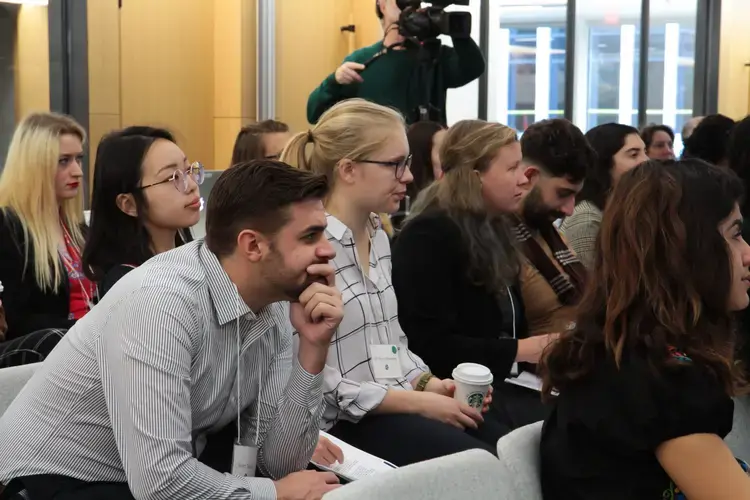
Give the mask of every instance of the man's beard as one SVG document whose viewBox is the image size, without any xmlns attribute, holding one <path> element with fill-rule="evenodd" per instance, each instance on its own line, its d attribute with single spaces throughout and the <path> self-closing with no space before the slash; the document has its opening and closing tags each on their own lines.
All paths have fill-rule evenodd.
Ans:
<svg viewBox="0 0 750 500">
<path fill-rule="evenodd" d="M 265 278 L 275 286 L 287 300 L 294 302 L 298 302 L 301 295 L 310 285 L 316 282 L 327 284 L 326 279 L 320 276 L 311 275 L 305 271 L 303 282 L 299 282 L 300 273 L 293 270 L 286 266 L 283 256 L 273 246 L 271 249 L 272 256 L 266 264 Z M 327 263 L 328 261 L 324 259 L 311 263 L 310 265 Z"/>
<path fill-rule="evenodd" d="M 522 217 L 527 226 L 538 229 L 551 225 L 557 219 L 564 217 L 564 214 L 560 211 L 551 209 L 544 204 L 541 193 L 541 189 L 536 185 L 527 195 L 522 208 Z"/>
</svg>

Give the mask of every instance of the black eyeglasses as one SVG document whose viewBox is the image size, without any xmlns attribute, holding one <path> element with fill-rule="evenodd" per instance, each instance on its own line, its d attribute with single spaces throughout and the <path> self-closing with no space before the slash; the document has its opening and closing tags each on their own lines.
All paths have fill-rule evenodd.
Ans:
<svg viewBox="0 0 750 500">
<path fill-rule="evenodd" d="M 188 178 L 192 178 L 197 185 L 201 185 L 204 179 L 205 170 L 203 165 L 199 162 L 193 162 L 186 170 L 176 169 L 170 177 L 164 180 L 140 187 L 141 190 L 158 185 L 172 182 L 177 190 L 182 193 L 188 193 L 189 189 L 189 185 Z"/>
<path fill-rule="evenodd" d="M 407 168 L 410 168 L 412 163 L 412 154 L 410 154 L 403 159 L 399 161 L 391 161 L 369 160 L 357 160 L 361 163 L 365 163 L 376 164 L 395 168 L 395 177 L 400 180 L 403 176 Z"/>
</svg>

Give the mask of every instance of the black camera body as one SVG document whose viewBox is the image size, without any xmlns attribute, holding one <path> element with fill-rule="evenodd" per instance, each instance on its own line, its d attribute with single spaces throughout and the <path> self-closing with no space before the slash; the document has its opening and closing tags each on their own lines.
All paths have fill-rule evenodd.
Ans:
<svg viewBox="0 0 750 500">
<path fill-rule="evenodd" d="M 397 5 L 402 10 L 398 23 L 399 33 L 407 38 L 421 42 L 434 39 L 441 35 L 445 35 L 458 38 L 469 38 L 471 34 L 471 28 L 472 18 L 469 12 L 445 12 L 444 8 L 452 4 L 469 6 L 469 0 L 434 0 L 430 2 L 431 6 L 422 9 L 420 0 L 397 0 Z"/>
</svg>

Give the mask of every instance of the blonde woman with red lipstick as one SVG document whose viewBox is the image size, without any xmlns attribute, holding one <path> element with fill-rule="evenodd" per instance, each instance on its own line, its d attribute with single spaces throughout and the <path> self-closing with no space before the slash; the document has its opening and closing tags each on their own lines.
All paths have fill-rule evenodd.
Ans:
<svg viewBox="0 0 750 500">
<path fill-rule="evenodd" d="M 18 126 L 14 134 L 0 178 L 0 281 L 4 285 L 3 304 L 8 325 L 5 340 L 17 342 L 9 350 L 7 345 L 0 346 L 0 365 L 39 361 L 69 327 L 89 311 L 95 296 L 96 286 L 82 272 L 81 255 L 84 243 L 83 178 L 82 162 L 85 131 L 76 121 L 69 117 L 52 113 L 35 113 L 26 117 Z M 24 354 L 24 360 L 20 361 L 10 353 L 20 349 Z M 34 335 L 33 347 L 26 343 L 28 335 Z M 40 339 L 45 339 L 48 347 L 39 347 Z M 55 329 L 55 335 L 49 335 L 49 329 Z"/>
</svg>

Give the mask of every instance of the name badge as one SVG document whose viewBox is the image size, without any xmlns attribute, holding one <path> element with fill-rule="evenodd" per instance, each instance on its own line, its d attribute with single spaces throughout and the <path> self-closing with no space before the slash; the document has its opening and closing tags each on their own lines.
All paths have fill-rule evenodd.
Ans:
<svg viewBox="0 0 750 500">
<path fill-rule="evenodd" d="M 403 376 L 399 358 L 399 351 L 397 345 L 370 345 L 371 357 L 371 365 L 376 379 L 395 379 Z"/>
<path fill-rule="evenodd" d="M 257 453 L 258 451 L 256 447 L 248 446 L 235 443 L 233 453 L 231 474 L 236 476 L 247 477 L 255 477 L 256 466 L 257 462 Z"/>
</svg>

